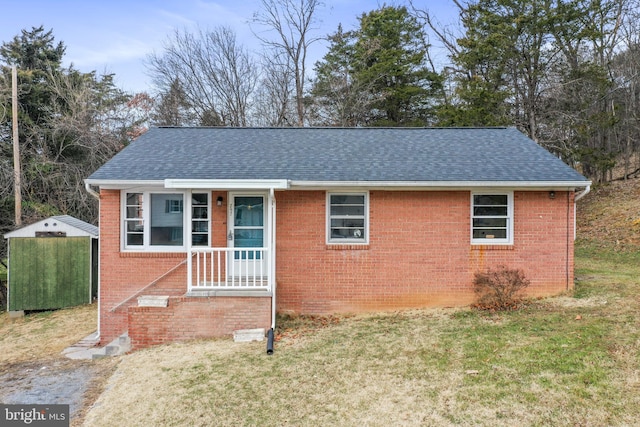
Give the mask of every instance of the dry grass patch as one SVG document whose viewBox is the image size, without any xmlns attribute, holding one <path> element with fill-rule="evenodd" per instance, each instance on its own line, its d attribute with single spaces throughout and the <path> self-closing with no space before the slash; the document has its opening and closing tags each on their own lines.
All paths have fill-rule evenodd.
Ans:
<svg viewBox="0 0 640 427">
<path fill-rule="evenodd" d="M 66 309 L 28 314 L 24 317 L 11 320 L 6 312 L 0 314 L 0 365 L 32 361 L 40 358 L 58 356 L 62 350 L 95 331 L 97 324 L 97 306 L 93 304 Z"/>
<path fill-rule="evenodd" d="M 578 235 L 602 246 L 612 246 L 617 249 L 640 250 L 640 178 L 624 181 L 615 181 L 607 184 L 594 186 L 591 192 L 577 204 Z"/>
</svg>

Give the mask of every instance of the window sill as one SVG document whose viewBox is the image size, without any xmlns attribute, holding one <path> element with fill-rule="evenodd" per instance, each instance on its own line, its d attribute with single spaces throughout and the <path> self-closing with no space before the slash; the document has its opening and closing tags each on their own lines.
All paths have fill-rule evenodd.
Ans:
<svg viewBox="0 0 640 427">
<path fill-rule="evenodd" d="M 120 258 L 182 258 L 186 257 L 186 252 L 146 252 L 143 251 L 139 252 L 120 252 L 119 254 Z"/>
<path fill-rule="evenodd" d="M 327 250 L 369 250 L 369 244 L 327 244 L 326 247 Z"/>
<path fill-rule="evenodd" d="M 483 251 L 487 250 L 500 251 L 510 251 L 515 249 L 513 248 L 515 248 L 513 244 L 491 245 L 480 245 L 476 244 L 471 246 L 471 250 Z"/>
</svg>

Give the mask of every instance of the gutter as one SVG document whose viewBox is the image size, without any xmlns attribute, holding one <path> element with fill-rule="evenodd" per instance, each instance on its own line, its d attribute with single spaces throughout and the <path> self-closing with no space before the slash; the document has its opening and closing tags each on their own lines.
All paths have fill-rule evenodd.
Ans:
<svg viewBox="0 0 640 427">
<path fill-rule="evenodd" d="M 511 189 L 516 188 L 530 190 L 544 190 L 573 189 L 591 185 L 591 182 L 579 181 L 311 181 L 291 180 L 289 183 L 289 189 L 308 189 L 347 188 L 373 188 L 387 190 L 438 190 L 442 191 L 459 190 L 466 190 L 480 188 L 503 189 Z"/>
</svg>

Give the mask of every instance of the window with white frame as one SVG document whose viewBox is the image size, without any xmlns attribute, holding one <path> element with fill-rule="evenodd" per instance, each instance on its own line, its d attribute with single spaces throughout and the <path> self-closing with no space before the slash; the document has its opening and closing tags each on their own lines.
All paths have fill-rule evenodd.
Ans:
<svg viewBox="0 0 640 427">
<path fill-rule="evenodd" d="M 184 247 L 184 193 L 169 193 L 145 191 L 138 192 L 123 192 L 124 206 L 124 249 L 141 249 L 152 248 L 156 250 L 174 250 Z"/>
<path fill-rule="evenodd" d="M 191 221 L 192 225 L 191 232 L 192 246 L 209 246 L 209 195 L 206 193 L 194 193 L 192 196 L 192 209 Z"/>
<path fill-rule="evenodd" d="M 513 192 L 498 192 L 494 193 L 471 193 L 471 214 L 472 218 L 471 237 L 472 243 L 479 244 L 509 244 L 513 243 Z"/>
<path fill-rule="evenodd" d="M 125 246 L 142 246 L 144 243 L 144 228 L 143 205 L 143 193 L 126 193 L 125 202 L 125 222 L 124 227 L 126 236 L 125 241 Z"/>
<path fill-rule="evenodd" d="M 328 237 L 328 243 L 368 243 L 368 193 L 328 193 L 327 197 Z"/>
</svg>

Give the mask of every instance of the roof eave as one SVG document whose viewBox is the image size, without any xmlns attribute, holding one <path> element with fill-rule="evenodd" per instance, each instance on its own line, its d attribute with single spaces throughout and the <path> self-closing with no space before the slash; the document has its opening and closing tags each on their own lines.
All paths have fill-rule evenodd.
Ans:
<svg viewBox="0 0 640 427">
<path fill-rule="evenodd" d="M 208 189 L 233 190 L 257 190 L 280 189 L 288 189 L 289 185 L 288 180 L 284 179 L 164 179 L 164 188 L 181 189 Z"/>
<path fill-rule="evenodd" d="M 291 189 L 315 189 L 338 188 L 364 188 L 411 190 L 409 189 L 422 190 L 426 189 L 433 190 L 463 190 L 481 188 L 490 188 L 494 189 L 501 188 L 523 188 L 529 190 L 572 189 L 589 187 L 592 181 L 305 181 L 293 180 L 289 182 Z"/>
<path fill-rule="evenodd" d="M 390 190 L 462 190 L 486 188 L 496 189 L 500 188 L 509 189 L 520 188 L 530 190 L 572 189 L 589 187 L 593 182 L 586 180 L 526 181 L 365 181 L 321 181 L 274 179 L 175 179 L 153 180 L 116 180 L 86 179 L 85 184 L 106 189 L 122 189 L 134 187 L 157 187 L 171 189 L 209 189 L 232 190 L 252 190 L 273 189 L 277 190 L 296 189 L 303 189 L 307 190 L 335 188 L 364 188 Z"/>
<path fill-rule="evenodd" d="M 91 186 L 98 187 L 102 189 L 120 189 L 134 187 L 164 187 L 164 180 L 129 180 L 107 179 L 85 179 L 85 184 Z"/>
</svg>

